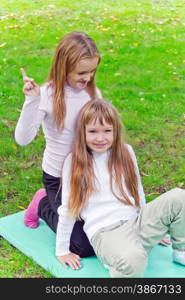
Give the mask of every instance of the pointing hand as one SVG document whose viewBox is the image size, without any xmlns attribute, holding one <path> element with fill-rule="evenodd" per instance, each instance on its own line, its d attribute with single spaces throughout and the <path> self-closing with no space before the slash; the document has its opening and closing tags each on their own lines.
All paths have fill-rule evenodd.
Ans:
<svg viewBox="0 0 185 300">
<path fill-rule="evenodd" d="M 28 96 L 40 96 L 40 89 L 39 85 L 36 84 L 33 78 L 27 77 L 25 70 L 22 67 L 20 70 L 22 74 L 24 84 L 23 89 L 23 93 Z"/>
</svg>

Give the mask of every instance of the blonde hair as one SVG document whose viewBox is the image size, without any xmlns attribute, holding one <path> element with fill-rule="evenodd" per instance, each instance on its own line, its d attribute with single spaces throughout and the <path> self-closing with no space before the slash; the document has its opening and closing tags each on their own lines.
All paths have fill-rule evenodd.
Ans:
<svg viewBox="0 0 185 300">
<path fill-rule="evenodd" d="M 85 131 L 86 125 L 97 120 L 103 125 L 105 122 L 113 126 L 113 141 L 108 162 L 108 167 L 110 175 L 110 184 L 112 192 L 116 198 L 126 204 L 131 205 L 139 206 L 140 200 L 139 200 L 137 176 L 135 172 L 135 168 L 127 146 L 122 140 L 122 125 L 121 125 L 118 113 L 111 103 L 104 99 L 100 99 L 98 100 L 90 101 L 84 105 L 79 114 L 76 127 L 76 134 L 73 146 L 72 153 L 71 174 L 70 185 L 69 208 L 70 215 L 74 217 L 80 218 L 80 212 L 83 207 L 94 190 L 94 183 L 95 177 L 93 169 L 93 158 L 91 150 L 87 147 L 86 140 L 86 135 Z M 135 200 L 135 205 L 130 201 L 123 188 L 123 179 L 125 180 L 125 184 L 130 194 Z M 115 194 L 113 190 L 113 179 L 114 179 L 120 193 L 121 197 Z"/>
<path fill-rule="evenodd" d="M 63 128 L 65 116 L 66 116 L 66 107 L 64 97 L 64 90 L 66 82 L 68 72 L 72 71 L 75 67 L 78 62 L 83 59 L 88 58 L 98 57 L 99 59 L 98 64 L 100 61 L 100 55 L 94 41 L 87 35 L 82 32 L 74 31 L 64 36 L 59 43 L 56 49 L 51 68 L 48 80 L 53 89 L 53 107 L 54 119 L 58 129 Z M 97 98 L 94 75 L 91 80 L 87 86 L 87 91 L 92 99 Z"/>
</svg>

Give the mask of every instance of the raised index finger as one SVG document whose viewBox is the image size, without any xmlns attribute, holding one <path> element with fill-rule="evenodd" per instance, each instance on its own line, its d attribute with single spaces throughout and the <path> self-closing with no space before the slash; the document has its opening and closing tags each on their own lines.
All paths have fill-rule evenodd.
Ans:
<svg viewBox="0 0 185 300">
<path fill-rule="evenodd" d="M 22 74 L 23 80 L 27 77 L 25 70 L 22 68 L 20 70 Z"/>
</svg>

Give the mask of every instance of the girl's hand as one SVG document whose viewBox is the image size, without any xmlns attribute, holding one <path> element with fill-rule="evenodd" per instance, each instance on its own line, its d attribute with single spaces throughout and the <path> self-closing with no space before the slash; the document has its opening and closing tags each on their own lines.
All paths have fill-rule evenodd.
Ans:
<svg viewBox="0 0 185 300">
<path fill-rule="evenodd" d="M 32 97 L 39 96 L 40 96 L 40 89 L 39 85 L 37 85 L 33 79 L 28 77 L 27 76 L 25 70 L 22 68 L 20 69 L 21 71 L 24 83 L 23 89 L 23 93 L 28 96 L 34 96 Z"/>
<path fill-rule="evenodd" d="M 80 256 L 74 253 L 69 253 L 69 254 L 62 256 L 57 256 L 58 260 L 62 263 L 65 268 L 66 268 L 66 264 L 69 264 L 72 269 L 76 270 L 81 268 L 80 260 Z"/>
</svg>

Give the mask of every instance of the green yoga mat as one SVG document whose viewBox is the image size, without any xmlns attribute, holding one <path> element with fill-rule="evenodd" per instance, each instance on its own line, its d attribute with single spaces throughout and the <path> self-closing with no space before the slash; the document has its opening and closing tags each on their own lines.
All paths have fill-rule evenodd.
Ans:
<svg viewBox="0 0 185 300">
<path fill-rule="evenodd" d="M 42 267 L 58 278 L 103 278 L 110 277 L 108 271 L 96 257 L 83 258 L 81 261 L 83 267 L 79 270 L 73 270 L 69 268 L 65 269 L 55 256 L 55 233 L 48 227 L 44 221 L 40 220 L 40 226 L 35 229 L 31 229 L 23 225 L 23 219 L 24 211 L 22 211 L 17 213 L 0 218 L 0 235 L 27 256 L 31 258 Z M 151 252 L 148 265 L 144 277 L 147 278 L 173 278 L 177 277 L 181 278 L 185 278 L 185 267 L 172 262 L 171 255 L 172 251 L 171 246 L 167 247 L 157 245 Z"/>
</svg>

